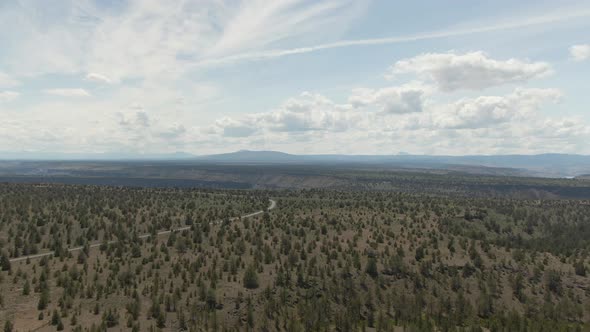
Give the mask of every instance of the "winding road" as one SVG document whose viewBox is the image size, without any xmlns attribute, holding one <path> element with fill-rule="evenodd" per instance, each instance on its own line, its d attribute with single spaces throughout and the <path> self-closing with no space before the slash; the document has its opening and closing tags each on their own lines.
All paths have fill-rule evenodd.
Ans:
<svg viewBox="0 0 590 332">
<path fill-rule="evenodd" d="M 262 214 L 266 211 L 269 211 L 275 208 L 277 204 L 275 200 L 269 199 L 270 205 L 266 210 L 262 210 L 258 211 L 248 214 L 236 217 L 230 218 L 230 220 L 238 220 L 253 217 Z M 41 258 L 47 256 L 53 255 L 53 251 L 31 255 L 13 258 L 10 259 L 10 262 L 17 262 L 29 259 Z M 155 235 L 158 236 L 168 234 L 175 232 L 180 232 L 185 230 L 189 230 L 192 226 L 184 226 L 179 228 L 168 230 L 160 231 Z M 73 252 L 82 250 L 83 246 L 68 248 L 68 252 Z M 143 234 L 137 237 L 143 239 L 150 237 L 153 234 Z M 91 248 L 99 247 L 103 243 L 96 243 L 88 245 Z M 224 220 L 218 220 L 216 221 L 210 222 L 211 225 L 215 224 L 216 225 L 221 224 Z M 107 242 L 109 244 L 115 243 L 118 241 L 115 240 Z"/>
</svg>

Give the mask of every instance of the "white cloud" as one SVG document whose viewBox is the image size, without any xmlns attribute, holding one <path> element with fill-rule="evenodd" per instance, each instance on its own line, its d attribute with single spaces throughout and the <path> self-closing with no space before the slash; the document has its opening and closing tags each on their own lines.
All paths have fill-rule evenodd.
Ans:
<svg viewBox="0 0 590 332">
<path fill-rule="evenodd" d="M 187 132 L 187 130 L 184 125 L 176 123 L 173 123 L 173 124 L 163 130 L 159 132 L 159 136 L 165 139 L 177 139 L 179 138 Z"/>
<path fill-rule="evenodd" d="M 146 112 L 142 111 L 140 111 L 136 113 L 136 123 L 142 127 L 148 127 L 150 124 L 149 117 Z"/>
<path fill-rule="evenodd" d="M 305 92 L 299 96 L 289 99 L 277 108 L 269 112 L 249 114 L 236 119 L 225 117 L 216 121 L 213 132 L 220 133 L 227 137 L 246 137 L 266 132 L 285 133 L 337 132 L 343 132 L 360 124 L 363 120 L 362 114 L 346 104 L 340 105 L 321 95 Z"/>
<path fill-rule="evenodd" d="M 255 124 L 247 118 L 243 118 L 238 120 L 232 119 L 228 117 L 225 117 L 216 121 L 212 133 L 219 132 L 222 136 L 229 137 L 247 137 L 252 135 L 256 133 L 258 129 Z"/>
<path fill-rule="evenodd" d="M 318 130 L 339 131 L 343 131 L 350 127 L 353 122 L 357 119 L 356 113 L 350 111 L 350 107 L 337 104 L 321 95 L 304 92 L 299 97 L 289 99 L 277 109 L 269 113 L 260 115 L 259 118 L 266 127 L 273 131 L 286 132 L 313 131 Z"/>
<path fill-rule="evenodd" d="M 0 71 L 0 88 L 11 88 L 19 85 L 20 83 L 16 80 L 8 75 Z"/>
<path fill-rule="evenodd" d="M 11 91 L 0 91 L 0 102 L 9 102 L 14 100 L 20 96 L 20 94 L 19 92 Z"/>
<path fill-rule="evenodd" d="M 432 115 L 434 127 L 445 129 L 466 129 L 491 128 L 501 124 L 508 123 L 515 121 L 526 121 L 539 117 L 535 112 L 547 102 L 557 102 L 561 99 L 562 95 L 560 91 L 553 89 L 516 89 L 513 93 L 505 96 L 482 96 L 475 98 L 465 98 L 444 106 L 439 110 L 435 111 Z"/>
<path fill-rule="evenodd" d="M 119 125 L 127 129 L 141 129 L 146 128 L 150 126 L 150 118 L 144 107 L 138 103 L 133 103 L 125 109 L 116 113 L 116 115 L 119 120 Z"/>
<path fill-rule="evenodd" d="M 585 119 L 548 117 L 539 110 L 560 100 L 561 92 L 551 89 L 515 89 L 511 94 L 466 98 L 444 103 L 436 102 L 435 95 L 427 95 L 422 112 L 392 114 L 385 116 L 378 110 L 354 107 L 348 102 L 340 104 L 319 94 L 305 93 L 289 99 L 268 112 L 239 115 L 234 118 L 224 117 L 211 123 L 202 122 L 199 127 L 182 122 L 172 114 L 147 109 L 137 103 L 118 107 L 109 101 L 90 99 L 81 109 L 78 103 L 59 99 L 50 104 L 37 105 L 24 111 L 5 109 L 3 114 L 8 121 L 0 121 L 0 146 L 17 146 L 20 149 L 72 152 L 106 152 L 119 151 L 153 153 L 184 151 L 195 153 L 204 153 L 245 149 L 273 149 L 299 153 L 354 153 L 379 154 L 396 153 L 401 150 L 413 153 L 448 154 L 504 153 L 532 153 L 554 151 L 577 153 L 590 153 L 586 142 L 590 140 L 590 127 Z"/>
<path fill-rule="evenodd" d="M 90 97 L 91 95 L 86 90 L 79 88 L 62 88 L 60 89 L 47 89 L 43 91 L 47 94 L 48 94 L 56 96 L 65 97 Z"/>
<path fill-rule="evenodd" d="M 349 103 L 356 108 L 363 107 L 376 107 L 384 114 L 402 114 L 407 113 L 422 112 L 426 95 L 430 92 L 430 88 L 420 84 L 409 84 L 404 86 L 375 89 L 371 89 L 361 88 L 353 90 L 352 94 L 349 98 Z"/>
<path fill-rule="evenodd" d="M 572 57 L 575 61 L 582 61 L 590 59 L 590 44 L 584 44 L 582 45 L 576 45 L 572 46 L 569 50 Z"/>
<path fill-rule="evenodd" d="M 398 61 L 390 68 L 389 73 L 391 77 L 408 73 L 416 74 L 421 79 L 431 80 L 441 91 L 448 92 L 463 89 L 478 90 L 510 83 L 521 83 L 536 78 L 545 76 L 551 73 L 551 68 L 549 64 L 544 62 L 529 62 L 516 59 L 502 60 L 491 59 L 484 53 L 479 51 L 462 54 L 450 53 L 427 53 L 411 58 Z"/>
<path fill-rule="evenodd" d="M 383 109 L 373 112 L 366 107 L 377 105 L 374 96 L 379 89 L 370 90 L 364 95 L 357 90 L 353 91 L 349 99 L 349 103 L 339 104 L 321 95 L 306 93 L 286 101 L 279 107 L 266 113 L 255 113 L 233 119 L 225 117 L 217 121 L 214 126 L 206 131 L 210 138 L 219 137 L 224 147 L 247 148 L 289 149 L 296 152 L 315 153 L 328 151 L 346 153 L 397 153 L 402 146 L 404 150 L 416 153 L 451 154 L 486 153 L 525 153 L 553 151 L 561 144 L 567 147 L 563 151 L 579 153 L 588 149 L 572 142 L 590 140 L 590 126 L 584 121 L 546 117 L 540 110 L 548 105 L 558 103 L 562 98 L 562 93 L 555 89 L 530 89 L 516 88 L 513 92 L 505 95 L 464 98 L 448 103 L 436 103 L 426 92 L 421 112 L 383 113 Z M 403 86 L 384 88 L 399 91 L 403 91 Z"/>
<path fill-rule="evenodd" d="M 98 83 L 108 84 L 112 84 L 113 83 L 111 79 L 106 76 L 96 73 L 88 73 L 86 76 L 86 80 Z"/>
</svg>

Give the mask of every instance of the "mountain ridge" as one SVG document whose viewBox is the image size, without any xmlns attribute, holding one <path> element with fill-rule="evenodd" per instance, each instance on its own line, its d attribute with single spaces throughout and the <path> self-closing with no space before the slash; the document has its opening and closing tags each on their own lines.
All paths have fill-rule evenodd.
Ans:
<svg viewBox="0 0 590 332">
<path fill-rule="evenodd" d="M 229 163 L 249 162 L 254 163 L 300 163 L 304 164 L 323 163 L 347 163 L 371 165 L 393 166 L 411 168 L 436 168 L 451 169 L 455 167 L 479 167 L 509 169 L 526 172 L 530 176 L 563 177 L 575 177 L 579 175 L 590 173 L 590 156 L 574 154 L 549 153 L 526 155 L 513 154 L 501 155 L 466 155 L 460 156 L 438 155 L 413 155 L 409 154 L 387 155 L 355 155 L 333 154 L 320 154 L 298 155 L 275 151 L 260 151 L 242 150 L 236 152 L 198 157 L 196 159 Z"/>
<path fill-rule="evenodd" d="M 427 169 L 474 169 L 479 168 L 483 175 L 492 172 L 513 175 L 551 177 L 575 177 L 590 174 L 590 155 L 552 153 L 532 154 L 481 155 L 424 155 L 400 154 L 395 155 L 331 154 L 293 154 L 270 150 L 241 150 L 232 152 L 204 155 L 197 155 L 181 152 L 162 154 L 137 154 L 133 155 L 118 153 L 84 154 L 19 153 L 0 153 L 0 160 L 13 160 L 90 161 L 113 161 L 130 162 L 139 161 L 201 163 L 244 164 L 300 164 L 304 165 L 323 164 L 351 164 L 365 166 L 389 168 L 393 167 Z"/>
</svg>

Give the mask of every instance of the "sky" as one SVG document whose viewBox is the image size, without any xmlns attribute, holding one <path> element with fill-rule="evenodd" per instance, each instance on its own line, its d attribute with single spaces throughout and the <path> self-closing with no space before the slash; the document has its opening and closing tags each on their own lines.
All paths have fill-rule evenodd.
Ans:
<svg viewBox="0 0 590 332">
<path fill-rule="evenodd" d="M 0 155 L 17 153 L 70 154 L 118 154 L 122 155 L 188 153 L 199 155 L 243 150 L 272 150 L 302 154 L 395 154 L 402 153 L 447 155 L 567 153 L 590 154 L 590 1 L 499 1 L 257 0 L 244 1 L 234 0 L 61 0 L 51 1 L 0 1 Z"/>
</svg>

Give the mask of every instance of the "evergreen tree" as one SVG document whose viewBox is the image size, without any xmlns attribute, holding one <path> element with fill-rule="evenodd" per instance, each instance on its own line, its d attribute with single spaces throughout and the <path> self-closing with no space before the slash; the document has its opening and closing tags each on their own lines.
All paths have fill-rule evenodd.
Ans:
<svg viewBox="0 0 590 332">
<path fill-rule="evenodd" d="M 243 282 L 244 287 L 250 289 L 255 289 L 259 287 L 258 276 L 255 268 L 254 265 L 250 265 L 246 270 L 244 275 Z"/>
<path fill-rule="evenodd" d="M 373 278 L 376 278 L 378 275 L 378 270 L 377 266 L 376 259 L 372 257 L 371 256 L 368 260 L 367 265 L 365 271 L 367 274 Z"/>
<path fill-rule="evenodd" d="M 2 271 L 10 271 L 11 269 L 11 264 L 9 259 L 7 255 L 3 253 L 0 256 L 0 266 Z"/>
</svg>

